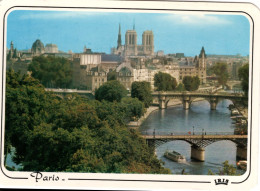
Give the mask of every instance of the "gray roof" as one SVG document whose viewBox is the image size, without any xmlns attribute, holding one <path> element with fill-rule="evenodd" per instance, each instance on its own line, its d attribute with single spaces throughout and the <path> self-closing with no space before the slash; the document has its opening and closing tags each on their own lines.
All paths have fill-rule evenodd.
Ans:
<svg viewBox="0 0 260 191">
<path fill-rule="evenodd" d="M 123 60 L 123 58 L 122 57 L 118 55 L 106 54 L 102 54 L 101 57 L 101 62 L 122 62 Z"/>
<path fill-rule="evenodd" d="M 180 67 L 194 67 L 194 65 L 192 61 L 188 60 L 184 60 L 179 62 L 178 63 Z"/>
</svg>

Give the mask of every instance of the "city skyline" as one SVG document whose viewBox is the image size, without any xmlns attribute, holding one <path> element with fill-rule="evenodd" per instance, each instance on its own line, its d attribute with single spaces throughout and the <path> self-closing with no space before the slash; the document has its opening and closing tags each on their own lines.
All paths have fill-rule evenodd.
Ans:
<svg viewBox="0 0 260 191">
<path fill-rule="evenodd" d="M 50 11 L 44 11 L 16 10 L 9 14 L 7 20 L 7 47 L 10 48 L 10 42 L 13 41 L 14 47 L 19 50 L 30 49 L 33 43 L 36 39 L 40 39 L 44 44 L 52 43 L 57 45 L 59 49 L 66 52 L 70 50 L 75 53 L 83 51 L 83 47 L 91 48 L 95 52 L 101 52 L 110 53 L 111 48 L 117 45 L 118 28 L 120 23 L 121 27 L 122 41 L 123 45 L 125 42 L 125 34 L 126 30 L 132 30 L 134 26 L 138 36 L 138 44 L 141 44 L 141 40 L 142 32 L 146 30 L 152 30 L 154 34 L 154 45 L 155 51 L 163 50 L 165 54 L 174 53 L 183 53 L 187 56 L 196 56 L 203 45 L 207 54 L 230 55 L 240 54 L 246 57 L 249 53 L 250 29 L 250 23 L 245 16 L 239 15 L 194 14 L 176 14 L 154 13 L 136 13 L 102 12 Z M 146 22 L 151 19 L 153 22 Z"/>
</svg>

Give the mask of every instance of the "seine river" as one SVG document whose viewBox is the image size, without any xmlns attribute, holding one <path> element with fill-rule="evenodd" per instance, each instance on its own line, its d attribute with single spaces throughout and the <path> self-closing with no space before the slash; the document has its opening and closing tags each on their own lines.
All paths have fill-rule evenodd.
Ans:
<svg viewBox="0 0 260 191">
<path fill-rule="evenodd" d="M 154 130 L 156 134 L 172 134 L 170 133 L 179 134 L 193 134 L 193 126 L 195 134 L 202 134 L 203 131 L 207 133 L 214 132 L 218 132 L 219 134 L 222 132 L 234 132 L 234 126 L 230 117 L 230 112 L 227 107 L 232 103 L 228 100 L 224 100 L 219 102 L 215 111 L 211 111 L 209 103 L 205 99 L 204 101 L 192 102 L 190 110 L 184 110 L 182 105 L 169 107 L 164 110 L 159 110 L 155 111 L 149 115 L 140 128 L 140 131 L 144 134 L 153 134 Z M 205 162 L 198 162 L 190 159 L 190 155 L 191 151 L 190 144 L 184 141 L 173 141 L 164 144 L 156 148 L 156 156 L 165 163 L 164 166 L 172 171 L 173 174 L 181 174 L 184 168 L 186 173 L 196 175 L 207 175 L 210 168 L 214 172 L 218 172 L 225 160 L 227 160 L 236 167 L 236 144 L 230 141 L 221 141 L 210 144 L 205 149 Z M 185 156 L 187 161 L 186 163 L 177 163 L 167 159 L 163 155 L 166 150 L 174 150 Z M 240 171 L 241 174 L 244 173 Z"/>
</svg>

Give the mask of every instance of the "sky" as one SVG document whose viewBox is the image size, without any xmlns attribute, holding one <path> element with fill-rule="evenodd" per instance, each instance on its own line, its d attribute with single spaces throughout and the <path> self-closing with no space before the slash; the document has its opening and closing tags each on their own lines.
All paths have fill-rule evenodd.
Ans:
<svg viewBox="0 0 260 191">
<path fill-rule="evenodd" d="M 110 53 L 111 48 L 117 46 L 119 23 L 121 24 L 122 45 L 125 41 L 125 31 L 132 30 L 134 24 L 137 34 L 138 44 L 142 44 L 142 33 L 146 30 L 152 30 L 154 35 L 154 51 L 163 50 L 165 54 L 172 53 L 183 53 L 187 56 L 193 56 L 198 55 L 203 45 L 207 54 L 230 55 L 240 54 L 244 56 L 249 55 L 250 29 L 250 25 L 248 19 L 243 15 L 202 14 L 193 12 L 156 13 L 116 12 L 67 11 L 13 10 L 7 17 L 7 47 L 10 48 L 10 42 L 13 41 L 14 47 L 19 50 L 30 49 L 33 43 L 36 39 L 40 39 L 44 45 L 51 43 L 56 44 L 60 50 L 66 52 L 70 50 L 76 53 L 82 52 L 84 47 L 90 48 L 95 52 L 101 52 Z"/>
</svg>

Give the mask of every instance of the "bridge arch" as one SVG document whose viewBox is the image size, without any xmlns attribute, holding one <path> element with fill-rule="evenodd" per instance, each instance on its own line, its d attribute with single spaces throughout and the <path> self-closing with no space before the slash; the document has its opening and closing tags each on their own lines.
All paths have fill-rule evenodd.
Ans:
<svg viewBox="0 0 260 191">
<path fill-rule="evenodd" d="M 171 99 L 180 99 L 182 102 L 184 110 L 185 109 L 189 109 L 192 102 L 194 100 L 198 98 L 203 98 L 209 101 L 211 109 L 211 110 L 215 110 L 217 105 L 219 101 L 225 99 L 230 100 L 234 105 L 236 101 L 241 101 L 247 99 L 246 97 L 245 97 L 241 94 L 219 93 L 211 93 L 191 92 L 154 92 L 152 94 L 154 98 L 157 98 L 159 105 L 160 109 L 165 109 Z"/>
<path fill-rule="evenodd" d="M 229 98 L 220 98 L 210 97 L 202 99 L 199 97 L 194 97 L 190 99 L 189 108 L 191 107 L 191 104 L 197 100 L 202 100 L 200 101 L 206 100 L 209 104 L 211 110 L 216 110 L 217 106 L 220 102 L 224 100 L 227 100 L 231 103 L 229 104 L 233 104 L 235 103 L 233 99 Z"/>
<path fill-rule="evenodd" d="M 237 149 L 236 150 L 236 158 L 239 159 L 247 159 L 247 139 L 232 139 L 228 138 L 218 139 L 211 138 L 213 139 L 191 139 L 187 138 L 179 139 L 164 139 L 156 138 L 158 139 L 153 139 L 147 140 L 148 145 L 153 147 L 155 149 L 154 150 L 163 144 L 168 143 L 166 142 L 180 141 L 184 141 L 191 145 L 191 150 L 191 155 L 190 153 L 191 158 L 200 161 L 205 161 L 205 150 L 208 150 L 207 146 L 210 146 L 208 148 L 214 146 L 214 142 L 215 143 L 219 144 L 221 142 L 228 141 L 234 143 L 233 146 L 235 145 Z M 226 147 L 225 145 L 220 147 L 214 148 L 220 152 L 219 150 L 223 149 L 222 150 Z M 233 149 L 230 150 L 234 150 L 234 147 Z"/>
<path fill-rule="evenodd" d="M 248 144 L 244 141 L 239 140 L 235 139 L 203 139 L 199 140 L 189 139 L 170 139 L 156 139 L 158 140 L 154 140 L 153 147 L 155 148 L 159 147 L 164 144 L 170 142 L 177 141 L 181 141 L 186 142 L 192 146 L 203 148 L 207 148 L 206 147 L 217 142 L 226 141 L 232 142 L 233 143 L 240 147 L 246 147 L 247 145 Z"/>
<path fill-rule="evenodd" d="M 170 97 L 172 98 L 167 98 L 166 101 L 166 109 L 168 106 L 172 106 L 178 104 L 182 104 L 182 99 L 179 97 Z"/>
</svg>

